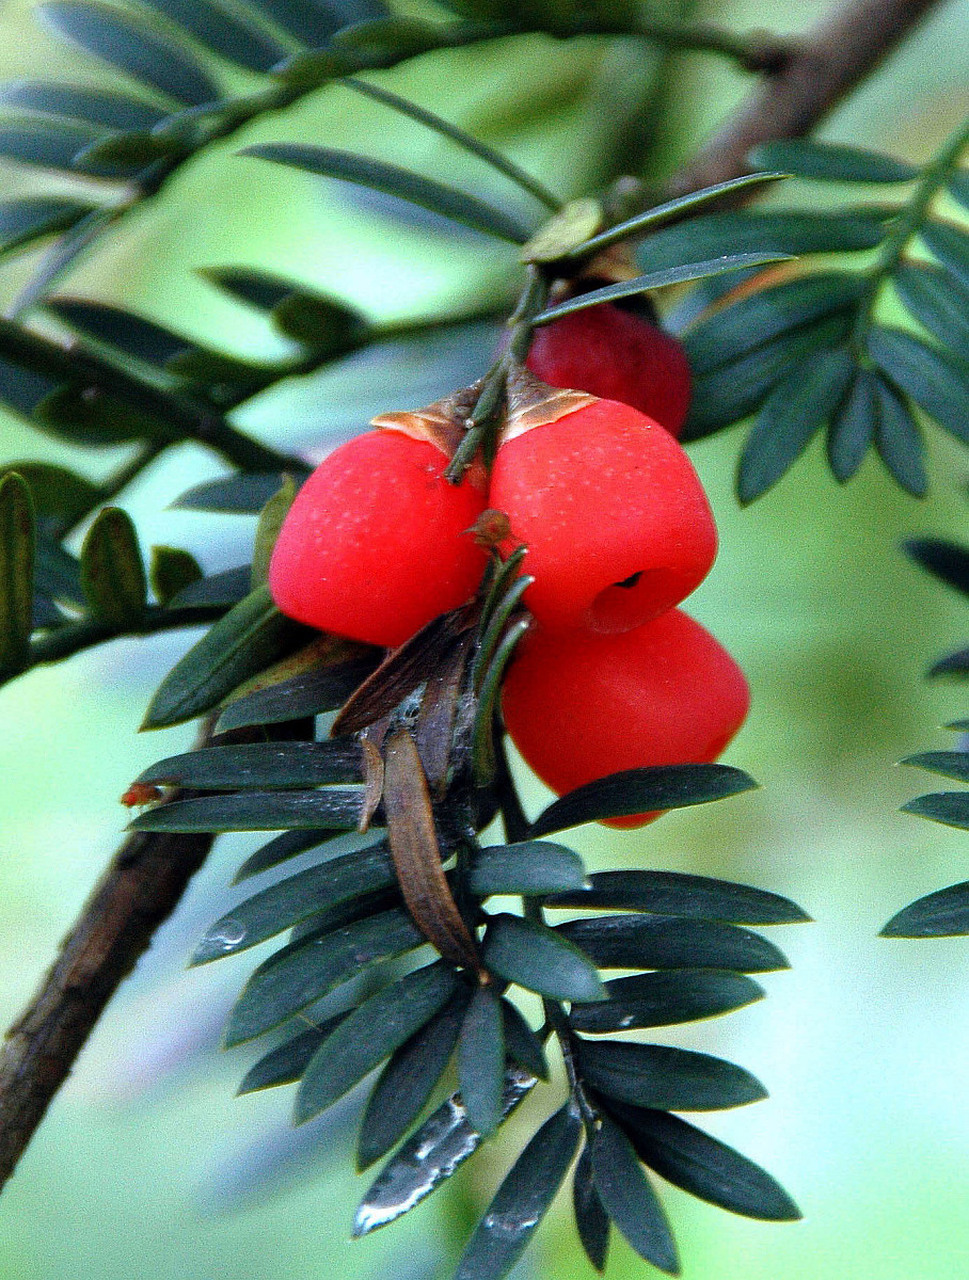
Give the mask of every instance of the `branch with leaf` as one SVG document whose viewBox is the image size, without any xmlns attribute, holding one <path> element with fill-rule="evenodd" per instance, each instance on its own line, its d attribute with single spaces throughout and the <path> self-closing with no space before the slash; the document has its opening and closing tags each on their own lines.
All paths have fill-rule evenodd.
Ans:
<svg viewBox="0 0 969 1280">
<path fill-rule="evenodd" d="M 292 931 L 252 976 L 230 1019 L 227 1043 L 248 1042 L 290 1024 L 249 1071 L 241 1090 L 297 1083 L 296 1120 L 308 1121 L 383 1063 L 365 1110 L 357 1153 L 362 1168 L 395 1151 L 356 1215 L 357 1234 L 386 1224 L 431 1192 L 493 1133 L 548 1070 L 546 1045 L 556 1044 L 566 1068 L 566 1099 L 525 1147 L 468 1245 L 459 1276 L 502 1276 L 521 1253 L 581 1147 L 573 1184 L 579 1236 L 594 1266 L 603 1266 L 611 1221 L 649 1262 L 676 1271 L 675 1242 L 643 1166 L 706 1200 L 750 1216 L 785 1220 L 798 1213 L 768 1173 L 689 1123 L 670 1113 L 748 1103 L 764 1095 L 749 1073 L 718 1058 L 648 1043 L 595 1038 L 726 1013 L 763 994 L 750 975 L 786 964 L 782 954 L 748 927 L 806 918 L 792 902 L 753 888 L 653 870 L 588 876 L 574 851 L 545 838 L 583 822 L 723 799 L 753 785 L 745 774 L 716 764 L 620 773 L 564 796 L 529 823 L 515 791 L 496 707 L 503 670 L 524 624 L 512 575 L 497 564 L 469 611 L 446 617 L 390 655 L 329 637 L 321 639 L 277 613 L 263 581 L 276 520 L 270 508 L 261 523 L 253 565 L 205 577 L 186 552 L 156 549 L 149 598 L 137 537 L 127 516 L 106 507 L 91 525 L 78 560 L 62 540 L 164 449 L 200 439 L 238 469 L 182 497 L 182 507 L 256 515 L 272 502 L 284 472 L 298 483 L 307 473 L 301 458 L 282 455 L 239 432 L 231 418 L 250 397 L 363 349 L 429 326 L 372 327 L 345 305 L 294 282 L 239 267 L 215 267 L 207 275 L 221 289 L 264 312 L 297 354 L 271 365 L 239 360 L 125 310 L 50 293 L 79 254 L 209 144 L 339 82 L 463 146 L 543 208 L 530 222 L 492 202 L 395 165 L 324 147 L 261 143 L 247 154 L 317 176 L 356 183 L 428 209 L 522 251 L 528 274 L 507 347 L 485 375 L 452 478 L 483 448 L 501 417 L 510 362 L 525 354 L 534 329 L 587 306 L 693 284 L 670 310 L 692 359 L 698 386 L 688 430 L 695 439 L 760 412 L 740 461 L 741 497 L 755 499 L 780 477 L 823 423 L 829 423 L 832 470 L 847 480 L 872 442 L 903 488 L 925 490 L 915 406 L 961 437 L 968 390 L 954 300 L 963 286 L 969 236 L 935 212 L 943 190 L 966 203 L 963 129 L 921 170 L 888 157 L 805 142 L 767 145 L 743 167 L 768 170 L 738 174 L 740 159 L 724 141 L 723 180 L 694 193 L 689 169 L 661 205 L 644 210 L 642 188 L 619 182 L 602 198 L 566 204 L 513 162 L 424 108 L 357 77 L 423 55 L 534 30 L 565 39 L 622 34 L 674 49 L 705 49 L 764 72 L 750 145 L 778 138 L 778 119 L 763 106 L 803 88 L 798 121 L 780 135 L 808 130 L 928 6 L 844 5 L 836 22 L 855 31 L 869 21 L 870 57 L 825 58 L 821 40 L 810 94 L 802 78 L 784 78 L 798 51 L 721 32 L 643 22 L 603 6 L 596 17 L 527 19 L 456 4 L 460 21 L 407 21 L 366 5 L 359 22 L 332 30 L 313 6 L 258 6 L 243 21 L 208 22 L 206 9 L 164 6 L 165 38 L 143 17 L 79 0 L 44 5 L 50 27 L 142 83 L 146 96 L 36 82 L 10 88 L 2 101 L 26 120 L 0 134 L 0 154 L 121 183 L 117 204 L 100 207 L 25 197 L 0 208 L 9 252 L 58 237 L 21 299 L 17 318 L 0 327 L 0 400 L 81 449 L 93 443 L 137 442 L 137 456 L 101 487 L 74 473 L 25 464 L 0 489 L 3 674 L 11 676 L 117 636 L 198 624 L 214 625 L 168 676 L 148 709 L 145 728 L 215 714 L 217 734 L 249 733 L 161 762 L 135 781 L 142 795 L 179 788 L 133 823 L 148 861 L 130 913 L 157 921 L 172 907 L 215 834 L 281 831 L 243 864 L 239 880 L 319 849 L 321 860 L 243 900 L 206 933 L 197 964 Z M 45 1072 L 52 1052 L 64 1071 L 113 988 L 147 944 L 152 929 L 118 930 L 120 953 L 92 973 L 100 998 L 77 1001 L 73 1040 L 44 1037 L 72 1005 L 74 989 L 57 967 L 9 1046 L 0 1097 L 10 1171 L 64 1074 Z M 899 202 L 830 212 L 709 212 L 784 173 L 850 184 L 906 185 Z M 549 289 L 605 255 L 638 244 L 631 277 L 550 302 Z M 313 1010 L 363 969 L 374 969 L 386 984 L 357 1006 Z M 226 58 L 266 82 L 254 94 L 222 97 L 212 69 Z M 928 337 L 879 325 L 875 308 L 891 286 Z M 793 255 L 869 254 L 858 271 L 814 272 Z M 30 307 L 70 328 L 69 346 L 25 324 Z M 453 1057 L 460 1087 L 422 1120 Z M 532 1027 L 514 997 L 529 991 L 541 999 L 543 1022 Z M 105 914 L 103 893 L 95 896 L 73 937 L 94 929 Z M 106 873 L 109 898 L 131 875 L 128 855 Z M 524 913 L 489 912 L 495 895 L 518 896 Z M 316 740 L 314 720 L 338 712 L 332 736 Z M 486 844 L 481 834 L 497 814 L 506 843 Z M 906 256 L 917 237 L 934 256 L 930 264 Z M 175 891 L 169 860 L 187 850 Z M 556 914 L 582 908 L 605 914 L 567 920 Z M 763 267 L 793 276 L 764 286 Z M 600 970 L 629 969 L 631 976 L 603 982 Z"/>
</svg>

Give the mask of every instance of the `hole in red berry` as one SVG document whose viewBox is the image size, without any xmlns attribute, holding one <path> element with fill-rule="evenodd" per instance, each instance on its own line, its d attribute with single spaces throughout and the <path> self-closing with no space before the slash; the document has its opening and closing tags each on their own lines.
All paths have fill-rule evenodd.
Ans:
<svg viewBox="0 0 969 1280">
<path fill-rule="evenodd" d="M 595 597 L 588 611 L 587 620 L 591 629 L 603 634 L 619 634 L 633 629 L 652 619 L 669 607 L 668 602 L 676 598 L 676 576 L 663 569 L 636 571 L 622 580 L 608 586 Z"/>
</svg>

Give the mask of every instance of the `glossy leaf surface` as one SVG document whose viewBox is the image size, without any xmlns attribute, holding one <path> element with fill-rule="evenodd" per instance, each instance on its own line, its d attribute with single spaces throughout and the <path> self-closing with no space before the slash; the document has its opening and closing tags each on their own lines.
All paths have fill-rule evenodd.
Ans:
<svg viewBox="0 0 969 1280">
<path fill-rule="evenodd" d="M 506 1275 L 522 1253 L 565 1177 L 579 1143 L 581 1124 L 578 1115 L 568 1104 L 546 1121 L 529 1142 L 503 1182 L 468 1243 L 455 1273 L 455 1280 L 497 1280 Z"/>
<path fill-rule="evenodd" d="M 273 885 L 240 903 L 211 926 L 198 945 L 191 962 L 199 964 L 244 950 L 312 916 L 366 892 L 390 886 L 395 880 L 393 866 L 386 844 L 381 842 L 360 851 L 342 856 L 304 870 Z"/>
<path fill-rule="evenodd" d="M 607 1000 L 588 1004 L 574 1003 L 570 1013 L 570 1023 L 579 1032 L 600 1034 L 653 1026 L 672 1025 L 724 1014 L 760 999 L 765 995 L 764 989 L 744 974 L 729 970 L 681 968 L 668 971 L 659 971 L 616 979 L 606 983 Z"/>
<path fill-rule="evenodd" d="M 532 825 L 530 835 L 537 838 L 590 821 L 699 804 L 737 794 L 757 786 L 748 775 L 733 767 L 714 764 L 688 764 L 629 770 L 614 774 L 574 790 L 549 806 Z"/>
<path fill-rule="evenodd" d="M 763 925 L 804 922 L 810 919 L 797 904 L 775 893 L 745 885 L 704 876 L 676 872 L 631 870 L 595 873 L 589 877 L 589 888 L 555 895 L 548 900 L 547 906 L 633 910 L 740 924 Z"/>
<path fill-rule="evenodd" d="M 647 1180 L 629 1140 L 620 1128 L 608 1116 L 602 1116 L 590 1144 L 590 1158 L 595 1189 L 606 1212 L 635 1251 L 642 1257 L 667 1274 L 676 1274 L 679 1268 L 675 1243 L 664 1213 L 655 1192 Z"/>
<path fill-rule="evenodd" d="M 362 754 L 358 743 L 351 742 L 262 742 L 231 746 L 215 746 L 162 760 L 151 766 L 139 776 L 138 781 L 180 785 L 202 790 L 284 788 L 309 788 L 331 783 L 361 782 L 363 774 Z"/>
<path fill-rule="evenodd" d="M 255 971 L 231 1013 L 225 1036 L 226 1045 L 239 1043 L 260 1035 L 290 1018 L 340 985 L 378 962 L 414 949 L 425 941 L 407 916 L 398 909 L 369 916 L 339 927 L 326 934 L 308 936 L 277 953 Z"/>
<path fill-rule="evenodd" d="M 733 1107 L 760 1100 L 767 1095 L 765 1089 L 749 1072 L 721 1058 L 664 1045 L 611 1041 L 582 1041 L 578 1047 L 583 1079 L 609 1097 L 635 1105 L 664 1110 L 707 1110 Z"/>
<path fill-rule="evenodd" d="M 385 1155 L 403 1136 L 419 1116 L 448 1064 L 457 1042 L 470 997 L 470 990 L 462 985 L 437 1015 L 396 1050 L 375 1085 L 364 1112 L 357 1147 L 357 1168 L 363 1170 Z"/>
<path fill-rule="evenodd" d="M 415 1206 L 451 1175 L 477 1150 L 482 1140 L 469 1123 L 460 1095 L 455 1094 L 437 1109 L 388 1162 L 367 1193 L 354 1218 L 353 1235 L 359 1237 L 391 1222 Z M 534 1077 L 517 1068 L 507 1073 L 503 1101 L 503 1114 L 505 1118 L 520 1104 L 535 1084 Z"/>
<path fill-rule="evenodd" d="M 331 1105 L 427 1023 L 453 995 L 459 981 L 449 965 L 441 961 L 409 974 L 363 1002 L 325 1039 L 303 1073 L 295 1102 L 294 1123 L 304 1123 Z"/>
<path fill-rule="evenodd" d="M 490 917 L 483 952 L 483 960 L 486 968 L 509 981 L 555 999 L 574 1000 L 595 1000 L 603 996 L 604 991 L 593 962 L 571 943 L 552 930 L 517 916 L 502 914 Z"/>
<path fill-rule="evenodd" d="M 363 790 L 333 790 L 314 791 L 258 791 L 178 801 L 147 811 L 133 821 L 131 829 L 149 831 L 190 832 L 266 831 L 290 827 L 321 828 L 326 826 L 351 830 L 357 826 L 362 812 Z"/>
</svg>

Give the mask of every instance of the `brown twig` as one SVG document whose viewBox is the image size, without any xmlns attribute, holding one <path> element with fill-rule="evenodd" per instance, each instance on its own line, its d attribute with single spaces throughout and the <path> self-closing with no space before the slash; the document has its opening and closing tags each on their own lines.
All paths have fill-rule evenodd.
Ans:
<svg viewBox="0 0 969 1280">
<path fill-rule="evenodd" d="M 129 837 L 115 856 L 64 943 L 61 954 L 23 1016 L 10 1031 L 0 1057 L 0 1187 L 7 1180 L 111 996 L 149 945 L 156 928 L 170 915 L 212 845 L 211 835 L 138 834 Z M 811 35 L 796 44 L 782 64 L 771 70 L 741 109 L 671 183 L 671 194 L 686 192 L 746 172 L 745 157 L 751 147 L 763 141 L 806 134 L 923 17 L 936 0 L 849 0 L 821 23 Z"/>
<path fill-rule="evenodd" d="M 0 1188 L 5 1184 L 114 992 L 148 947 L 157 928 L 170 916 L 195 872 L 203 865 L 215 837 L 209 835 L 135 833 L 124 840 L 61 946 L 60 954 L 22 1016 L 9 1030 L 0 1053 Z M 197 745 L 206 745 L 210 735 L 206 728 Z"/>
<path fill-rule="evenodd" d="M 789 47 L 789 55 L 776 71 L 767 75 L 734 115 L 671 180 L 667 194 L 675 197 L 749 172 L 746 156 L 755 145 L 778 139 L 803 136 L 812 130 L 837 103 L 884 59 L 897 43 L 934 7 L 938 0 L 850 0 L 829 12 L 809 34 Z"/>
</svg>

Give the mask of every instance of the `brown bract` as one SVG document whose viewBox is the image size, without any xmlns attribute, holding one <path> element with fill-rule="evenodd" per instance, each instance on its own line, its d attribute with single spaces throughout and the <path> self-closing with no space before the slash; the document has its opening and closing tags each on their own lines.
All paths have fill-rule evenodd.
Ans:
<svg viewBox="0 0 969 1280">
<path fill-rule="evenodd" d="M 500 437 L 502 445 L 537 427 L 547 425 L 596 402 L 597 397 L 582 391 L 551 387 L 524 367 L 517 366 L 509 373 L 507 385 L 507 418 Z"/>
<path fill-rule="evenodd" d="M 468 422 L 477 403 L 482 385 L 480 381 L 418 410 L 383 413 L 371 419 L 371 425 L 379 429 L 392 430 L 417 440 L 428 442 L 437 448 L 450 460 L 463 439 L 467 429 Z M 486 472 L 482 461 L 476 457 L 468 470 L 467 477 L 472 484 L 482 488 L 486 483 Z"/>
</svg>

